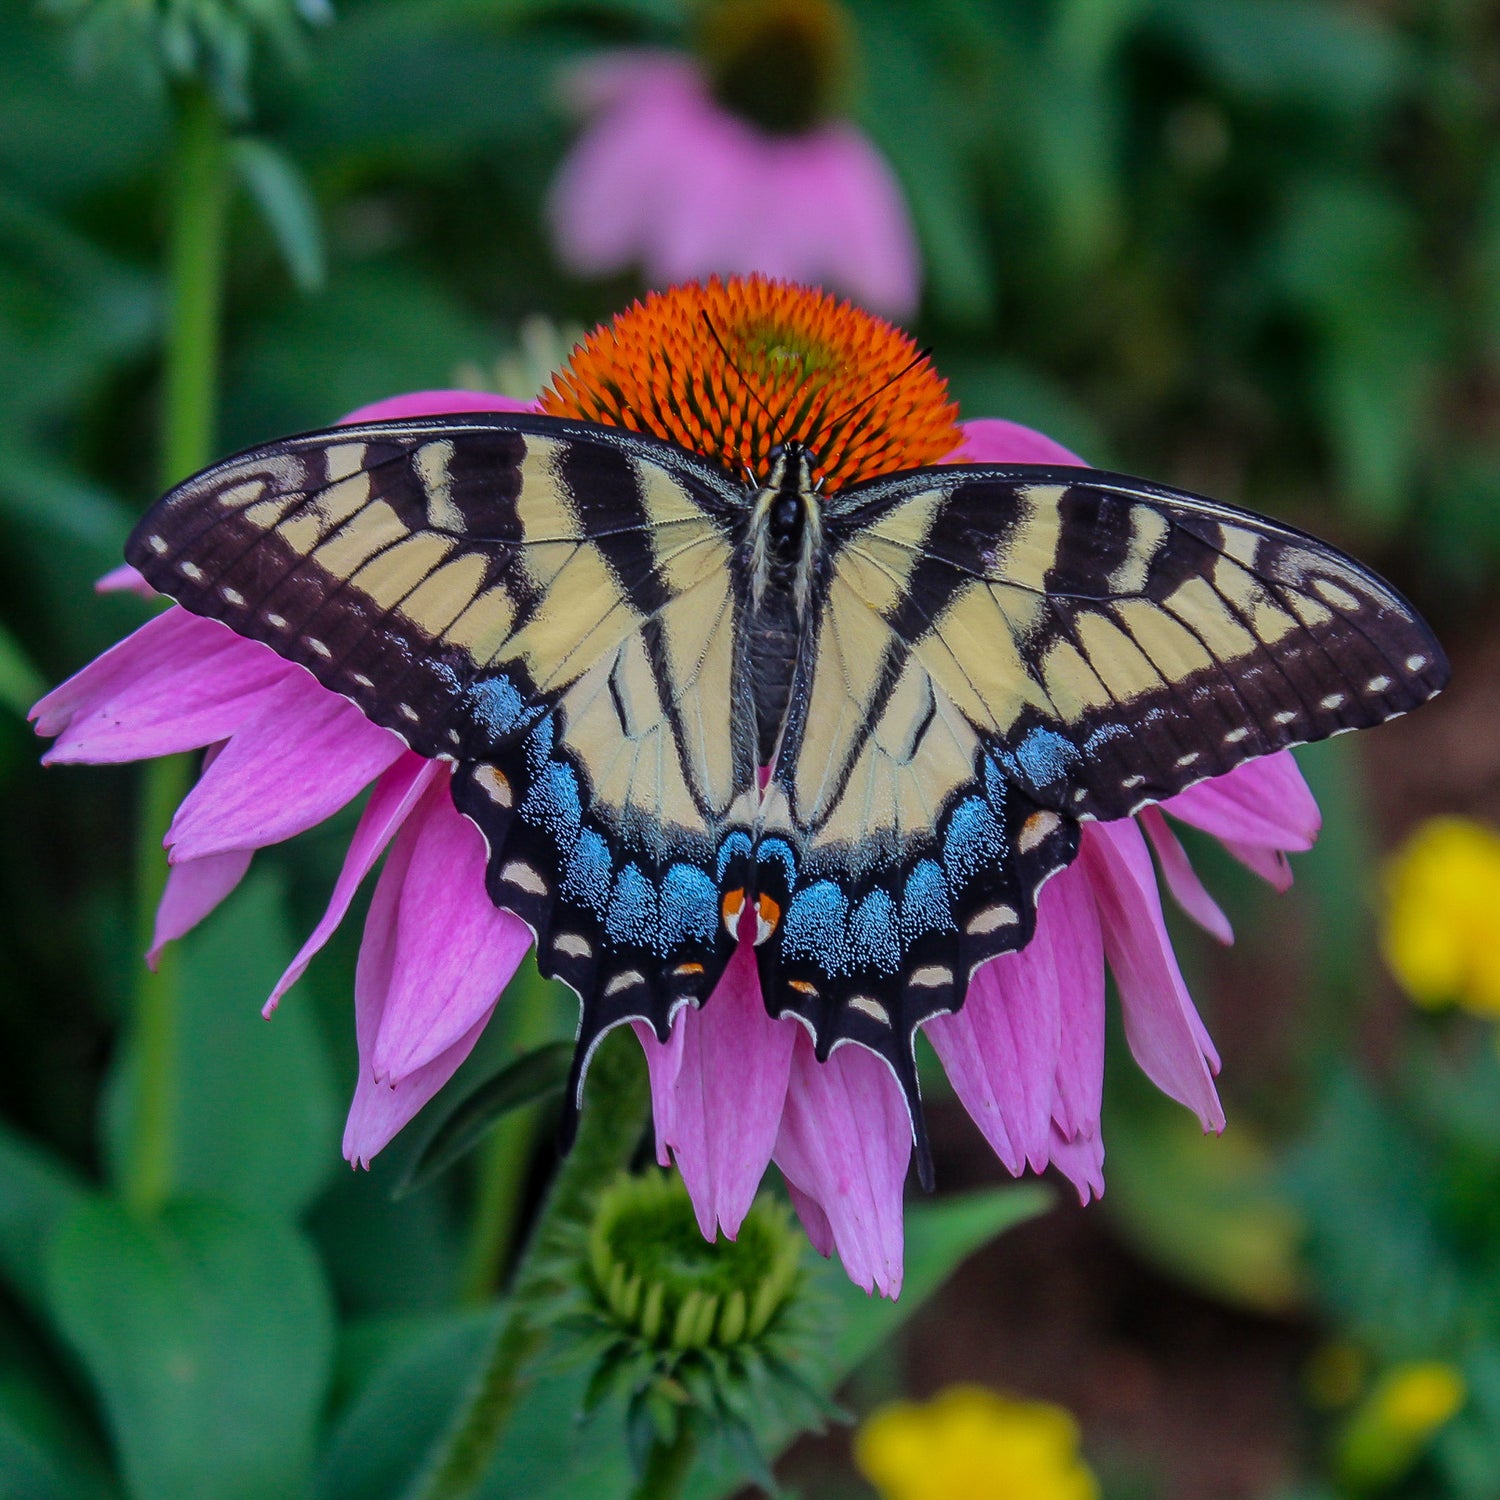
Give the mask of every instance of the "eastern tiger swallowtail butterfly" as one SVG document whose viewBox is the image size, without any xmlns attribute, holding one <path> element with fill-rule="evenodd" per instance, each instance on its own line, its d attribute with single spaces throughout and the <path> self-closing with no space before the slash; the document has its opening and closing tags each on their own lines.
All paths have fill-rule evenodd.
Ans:
<svg viewBox="0 0 1500 1500">
<path fill-rule="evenodd" d="M 1120 818 L 1250 758 L 1401 715 L 1443 687 L 1447 663 L 1429 629 L 1389 586 L 1341 553 L 1284 525 L 1157 484 L 1082 468 L 932 466 L 819 492 L 806 448 L 786 442 L 761 486 L 669 442 L 587 422 L 534 415 L 464 416 L 347 426 L 286 439 L 229 458 L 173 489 L 139 523 L 126 554 L 155 589 L 296 661 L 422 755 L 452 762 L 452 797 L 486 838 L 488 894 L 535 929 L 541 971 L 565 980 L 583 1001 L 570 1109 L 594 1043 L 622 1019 L 643 1018 L 665 1039 L 677 1008 L 708 999 L 740 935 L 753 938 L 767 1009 L 807 1025 L 821 1059 L 846 1040 L 873 1049 L 896 1071 L 918 1123 L 913 1041 L 923 1021 L 959 1007 L 976 966 L 1031 939 L 1038 888 L 1076 856 L 1082 820 Z"/>
</svg>

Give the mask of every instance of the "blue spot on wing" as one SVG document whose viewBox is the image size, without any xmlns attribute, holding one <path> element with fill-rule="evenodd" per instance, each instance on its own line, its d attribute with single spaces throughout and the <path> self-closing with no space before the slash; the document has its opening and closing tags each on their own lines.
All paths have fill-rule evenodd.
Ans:
<svg viewBox="0 0 1500 1500">
<path fill-rule="evenodd" d="M 549 713 L 539 721 L 524 743 L 528 766 L 532 775 L 539 778 L 545 774 L 546 768 L 552 759 L 555 737 L 555 728 L 552 717 Z"/>
<path fill-rule="evenodd" d="M 577 904 L 591 909 L 598 915 L 603 915 L 609 895 L 612 862 L 608 844 L 596 831 L 584 829 L 580 834 L 567 868 L 562 889 L 563 895 Z"/>
<path fill-rule="evenodd" d="M 955 925 L 951 907 L 949 883 L 942 869 L 935 861 L 928 859 L 919 862 L 909 874 L 903 896 L 901 912 L 901 927 L 903 936 L 910 943 L 930 931 L 952 931 Z"/>
<path fill-rule="evenodd" d="M 787 889 L 794 889 L 796 884 L 796 861 L 790 845 L 780 838 L 766 838 L 758 845 L 757 854 L 763 864 L 775 859 L 783 868 Z"/>
<path fill-rule="evenodd" d="M 795 894 L 784 917 L 782 935 L 783 950 L 789 957 L 809 959 L 830 973 L 841 972 L 845 966 L 847 943 L 845 928 L 847 901 L 841 889 L 831 880 L 819 880 Z"/>
<path fill-rule="evenodd" d="M 716 935 L 718 920 L 718 894 L 715 882 L 702 870 L 694 866 L 678 863 L 669 868 L 663 880 L 660 895 L 660 907 L 662 951 L 667 954 L 680 943 L 691 940 L 712 941 Z"/>
<path fill-rule="evenodd" d="M 520 809 L 520 816 L 530 824 L 543 826 L 553 835 L 564 857 L 570 853 L 579 836 L 582 813 L 581 797 L 576 774 L 569 766 L 553 760 L 531 787 Z"/>
<path fill-rule="evenodd" d="M 605 920 L 605 935 L 613 943 L 656 948 L 658 935 L 657 892 L 655 886 L 635 863 L 630 863 L 617 876 Z"/>
<path fill-rule="evenodd" d="M 1078 748 L 1064 736 L 1047 728 L 1037 727 L 1030 730 L 1016 749 L 1007 759 L 1013 774 L 1031 788 L 1037 790 L 1053 786 L 1064 779 L 1081 758 Z"/>
<path fill-rule="evenodd" d="M 850 960 L 852 964 L 866 966 L 887 974 L 896 972 L 900 964 L 900 946 L 897 933 L 894 902 L 886 891 L 878 889 L 870 892 L 853 912 L 848 925 Z"/>
<path fill-rule="evenodd" d="M 716 877 L 719 882 L 723 881 L 725 873 L 731 860 L 738 854 L 748 858 L 751 851 L 751 841 L 747 833 L 742 830 L 733 830 L 723 840 L 718 851 Z"/>
<path fill-rule="evenodd" d="M 468 691 L 468 706 L 475 721 L 494 739 L 502 739 L 524 725 L 532 712 L 525 700 L 508 676 L 502 674 L 473 682 Z"/>
<path fill-rule="evenodd" d="M 943 862 L 951 882 L 963 885 L 982 869 L 1000 862 L 1006 852 L 1004 832 L 987 802 L 977 797 L 971 797 L 960 803 L 952 812 L 944 843 Z"/>
</svg>

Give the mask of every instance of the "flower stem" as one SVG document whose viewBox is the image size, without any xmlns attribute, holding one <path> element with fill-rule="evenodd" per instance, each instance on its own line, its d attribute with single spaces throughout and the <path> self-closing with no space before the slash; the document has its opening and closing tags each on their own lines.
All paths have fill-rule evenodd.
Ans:
<svg viewBox="0 0 1500 1500">
<path fill-rule="evenodd" d="M 516 1222 L 543 1111 L 536 1105 L 510 1112 L 496 1124 L 479 1155 L 475 1197 L 460 1284 L 460 1300 L 472 1305 L 483 1305 L 494 1295 L 515 1238 Z M 529 961 L 512 982 L 503 1004 L 508 1016 L 508 1040 L 518 1055 L 540 1045 L 554 1035 L 551 1026 L 558 999 L 554 988 Z"/>
<path fill-rule="evenodd" d="M 408 1492 L 408 1500 L 469 1500 L 494 1460 L 504 1428 L 525 1388 L 524 1368 L 546 1343 L 546 1302 L 574 1266 L 569 1243 L 589 1221 L 597 1194 L 628 1164 L 639 1138 L 649 1096 L 643 1059 L 631 1038 L 615 1036 L 599 1048 L 590 1071 L 589 1095 L 575 1144 L 558 1169 L 511 1289 L 508 1312 L 497 1328 L 480 1371 L 433 1460 Z"/>
<path fill-rule="evenodd" d="M 169 309 L 164 362 L 161 475 L 168 486 L 205 465 L 212 456 L 228 202 L 227 137 L 220 111 L 206 90 L 192 85 L 178 93 L 170 169 L 167 274 Z M 179 987 L 175 955 L 168 951 L 155 972 L 142 969 L 135 996 L 134 1035 L 135 1098 L 122 1169 L 122 1193 L 132 1210 L 149 1215 L 169 1196 L 173 1174 L 178 1061 Z M 190 767 L 186 756 L 173 756 L 151 763 L 145 771 L 136 854 L 137 931 L 148 946 L 166 875 L 160 841 L 174 809 L 189 785 Z"/>
<path fill-rule="evenodd" d="M 170 306 L 164 369 L 162 483 L 171 486 L 211 460 L 218 395 L 219 348 L 229 196 L 227 134 L 218 106 L 205 88 L 190 86 L 178 93 L 170 184 L 168 275 Z"/>
<path fill-rule="evenodd" d="M 697 1446 L 691 1422 L 684 1416 L 679 1419 L 675 1438 L 669 1443 L 656 1442 L 651 1448 L 644 1471 L 632 1494 L 631 1500 L 674 1500 L 681 1494 L 691 1470 Z"/>
</svg>

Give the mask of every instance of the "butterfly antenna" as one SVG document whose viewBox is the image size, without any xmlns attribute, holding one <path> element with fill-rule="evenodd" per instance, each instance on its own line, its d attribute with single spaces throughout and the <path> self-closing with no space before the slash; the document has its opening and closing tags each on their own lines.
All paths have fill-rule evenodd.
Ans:
<svg viewBox="0 0 1500 1500">
<path fill-rule="evenodd" d="M 921 349 L 903 366 L 880 386 L 835 416 L 824 421 L 814 434 L 805 440 L 805 446 L 815 451 L 818 442 L 825 433 L 838 428 L 862 407 L 872 402 L 902 379 L 932 354 L 932 345 Z"/>
<path fill-rule="evenodd" d="M 700 315 L 711 336 L 723 355 L 729 368 L 733 369 L 751 398 L 767 417 L 772 426 L 774 442 L 780 443 L 779 426 L 781 419 L 773 413 L 741 369 L 715 328 L 708 311 L 704 308 Z"/>
</svg>

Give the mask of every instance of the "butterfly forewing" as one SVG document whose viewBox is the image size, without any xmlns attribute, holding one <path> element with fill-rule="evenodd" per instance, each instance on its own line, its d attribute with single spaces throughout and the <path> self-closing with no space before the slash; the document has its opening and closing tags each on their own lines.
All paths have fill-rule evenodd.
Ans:
<svg viewBox="0 0 1500 1500">
<path fill-rule="evenodd" d="M 719 918 L 718 863 L 737 803 L 754 784 L 753 715 L 737 627 L 739 603 L 731 563 L 744 511 L 737 488 L 691 454 L 631 435 L 543 418 L 505 417 L 365 424 L 290 439 L 224 462 L 168 494 L 139 525 L 126 554 L 153 586 L 299 663 L 424 755 L 454 761 L 454 800 L 487 837 L 490 895 L 536 928 L 542 969 L 566 979 L 585 1000 L 581 1061 L 594 1035 L 625 1016 L 645 1016 L 664 1033 L 675 1003 L 706 994 L 727 960 L 729 943 Z"/>
<path fill-rule="evenodd" d="M 1007 775 L 1047 804 L 1080 817 L 1116 818 L 1256 756 L 1389 719 L 1428 699 L 1446 683 L 1447 661 L 1429 629 L 1394 589 L 1336 549 L 1275 522 L 1182 492 L 1096 471 L 974 467 L 924 471 L 847 490 L 829 524 L 856 570 L 906 574 L 897 617 L 881 599 L 871 600 L 999 755 Z"/>
</svg>

